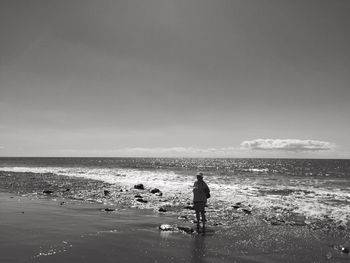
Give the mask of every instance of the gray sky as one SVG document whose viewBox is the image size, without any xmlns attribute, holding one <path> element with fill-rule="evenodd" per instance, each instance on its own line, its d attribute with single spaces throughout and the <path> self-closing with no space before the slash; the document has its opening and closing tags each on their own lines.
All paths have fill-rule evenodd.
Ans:
<svg viewBox="0 0 350 263">
<path fill-rule="evenodd" d="M 226 1 L 184 0 L 94 1 L 2 0 L 0 6 L 0 156 L 164 156 L 350 158 L 350 71 L 350 0 L 292 0 L 230 0 Z"/>
</svg>

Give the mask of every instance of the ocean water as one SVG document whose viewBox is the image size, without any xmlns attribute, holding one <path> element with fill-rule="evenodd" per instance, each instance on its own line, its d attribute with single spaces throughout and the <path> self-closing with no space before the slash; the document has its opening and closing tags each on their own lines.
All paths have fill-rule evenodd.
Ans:
<svg viewBox="0 0 350 263">
<path fill-rule="evenodd" d="M 45 173 L 99 180 L 114 185 L 132 189 L 134 184 L 143 183 L 147 189 L 159 188 L 165 196 L 177 199 L 179 203 L 185 203 L 191 200 L 193 184 L 196 172 L 200 171 L 204 173 L 204 178 L 211 190 L 211 197 L 208 204 L 212 211 L 216 211 L 218 216 L 224 216 L 238 203 L 263 216 L 272 214 L 276 217 L 286 212 L 303 217 L 305 221 L 328 220 L 349 229 L 350 217 L 350 160 L 288 159 L 201 159 L 179 158 L 0 158 L 0 171 Z"/>
</svg>

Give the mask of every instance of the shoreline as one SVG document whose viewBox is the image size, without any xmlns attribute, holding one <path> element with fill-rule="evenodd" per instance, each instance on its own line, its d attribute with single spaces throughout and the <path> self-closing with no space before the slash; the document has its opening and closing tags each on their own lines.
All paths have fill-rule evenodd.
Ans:
<svg viewBox="0 0 350 263">
<path fill-rule="evenodd" d="M 32 188 L 43 189 L 47 186 L 56 187 L 49 180 L 46 185 L 38 185 L 29 179 L 36 175 L 31 173 L 32 177 L 24 178 L 24 182 L 14 180 L 11 176 L 1 178 L 0 197 L 2 209 L 2 214 L 0 234 L 4 238 L 1 245 L 8 262 L 45 262 L 94 262 L 98 261 L 115 262 L 116 257 L 122 262 L 133 262 L 142 260 L 144 262 L 302 262 L 324 262 L 328 260 L 343 262 L 350 259 L 349 254 L 341 253 L 337 246 L 341 245 L 346 247 L 350 245 L 348 236 L 340 232 L 327 232 L 309 229 L 305 226 L 271 225 L 252 215 L 233 214 L 232 220 L 229 226 L 209 224 L 208 233 L 204 236 L 194 233 L 190 234 L 179 231 L 161 231 L 157 228 L 162 224 L 178 225 L 188 227 L 194 227 L 193 221 L 177 219 L 176 213 L 159 213 L 151 209 L 130 208 L 126 205 L 110 204 L 107 197 L 103 196 L 104 187 L 108 187 L 105 183 L 73 178 L 69 180 L 61 176 L 51 178 L 64 188 L 55 190 L 60 195 L 39 193 Z M 101 196 L 101 202 L 90 202 L 85 199 L 73 199 L 64 194 L 87 187 L 82 182 L 97 188 Z M 68 191 L 64 191 L 66 186 L 63 181 L 74 187 Z M 106 208 L 117 209 L 109 212 L 105 211 Z M 133 195 L 132 191 L 127 193 L 129 197 Z M 13 188 L 3 187 L 12 184 Z M 208 210 L 209 218 L 212 211 Z M 192 210 L 187 214 L 193 214 Z"/>
</svg>

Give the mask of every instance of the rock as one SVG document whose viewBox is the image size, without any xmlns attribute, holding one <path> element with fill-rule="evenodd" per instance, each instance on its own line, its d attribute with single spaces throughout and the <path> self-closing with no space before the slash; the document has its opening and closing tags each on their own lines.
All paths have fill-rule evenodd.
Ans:
<svg viewBox="0 0 350 263">
<path fill-rule="evenodd" d="M 144 190 L 144 185 L 142 184 L 136 184 L 135 186 L 134 184 L 134 189 Z"/>
<path fill-rule="evenodd" d="M 165 208 L 161 207 L 161 209 L 160 207 L 158 211 L 161 212 L 167 212 L 167 210 Z"/>
<path fill-rule="evenodd" d="M 174 227 L 168 224 L 163 224 L 159 226 L 159 229 L 163 231 L 173 231 L 176 229 Z"/>
<path fill-rule="evenodd" d="M 59 205 L 62 205 L 66 203 L 63 201 L 59 203 L 61 204 Z"/>
<path fill-rule="evenodd" d="M 188 219 L 187 215 L 180 215 L 178 218 L 178 219 L 183 220 L 188 220 Z"/>
<path fill-rule="evenodd" d="M 43 192 L 44 194 L 48 194 L 49 195 L 53 193 L 53 191 L 49 190 L 44 190 Z"/>
<path fill-rule="evenodd" d="M 150 191 L 152 194 L 153 194 L 161 192 L 158 188 L 155 188 Z"/>
<path fill-rule="evenodd" d="M 138 194 L 133 197 L 137 198 L 144 198 L 140 195 Z"/>
<path fill-rule="evenodd" d="M 328 252 L 325 256 L 326 259 L 328 260 L 332 259 L 332 253 L 330 252 Z"/>
<path fill-rule="evenodd" d="M 158 196 L 162 196 L 164 194 L 161 192 L 159 192 L 154 195 Z"/>
<path fill-rule="evenodd" d="M 110 195 L 110 191 L 108 190 L 104 190 L 104 195 L 106 196 Z"/>
<path fill-rule="evenodd" d="M 241 207 L 238 205 L 235 205 L 231 206 L 235 209 L 237 209 Z"/>
<path fill-rule="evenodd" d="M 271 225 L 281 225 L 283 222 L 276 219 L 271 219 L 270 222 Z"/>
<path fill-rule="evenodd" d="M 342 246 L 340 250 L 342 253 L 349 254 L 349 248 L 344 247 Z"/>
<path fill-rule="evenodd" d="M 115 211 L 115 209 L 113 208 L 105 208 L 104 211 L 109 212 Z"/>
<path fill-rule="evenodd" d="M 350 251 L 349 248 L 345 247 L 342 245 L 333 245 L 333 248 L 336 250 L 340 251 L 340 252 L 345 254 L 349 254 Z"/>
<path fill-rule="evenodd" d="M 178 228 L 179 230 L 189 234 L 192 234 L 194 231 L 195 230 L 190 227 L 186 226 L 178 226 Z"/>
<path fill-rule="evenodd" d="M 186 206 L 185 205 L 184 209 L 194 210 L 194 207 L 190 205 Z"/>
<path fill-rule="evenodd" d="M 148 203 L 148 201 L 141 198 L 137 198 L 136 201 L 143 203 Z"/>
<path fill-rule="evenodd" d="M 246 209 L 242 209 L 242 211 L 246 214 L 250 214 L 253 212 L 250 210 Z"/>
</svg>

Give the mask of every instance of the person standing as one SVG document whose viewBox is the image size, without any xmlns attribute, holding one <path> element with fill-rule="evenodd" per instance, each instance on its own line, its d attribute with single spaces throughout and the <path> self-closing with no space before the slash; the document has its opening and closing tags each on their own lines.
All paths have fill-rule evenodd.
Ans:
<svg viewBox="0 0 350 263">
<path fill-rule="evenodd" d="M 197 224 L 197 230 L 199 230 L 200 226 L 200 218 L 202 219 L 203 229 L 204 233 L 205 231 L 205 224 L 206 220 L 205 211 L 205 207 L 207 203 L 207 200 L 210 196 L 210 190 L 207 184 L 204 182 L 203 177 L 203 173 L 199 172 L 196 176 L 197 176 L 197 180 L 194 182 L 193 189 L 193 199 L 194 209 L 196 214 Z"/>
</svg>

